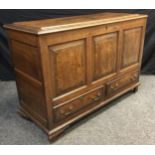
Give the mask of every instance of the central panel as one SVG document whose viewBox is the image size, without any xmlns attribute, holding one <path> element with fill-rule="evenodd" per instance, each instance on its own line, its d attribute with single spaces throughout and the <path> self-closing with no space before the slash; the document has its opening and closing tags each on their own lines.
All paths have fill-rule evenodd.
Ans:
<svg viewBox="0 0 155 155">
<path fill-rule="evenodd" d="M 94 39 L 94 80 L 101 78 L 112 73 L 116 72 L 116 70 L 117 64 L 116 66 L 117 58 L 117 51 L 118 37 L 118 33 L 116 32 L 113 33 L 105 34 L 99 36 L 95 36 Z"/>
<path fill-rule="evenodd" d="M 86 46 L 84 38 L 83 40 L 74 41 L 56 45 L 52 46 L 49 47 L 50 52 L 51 64 L 52 65 L 51 67 L 53 75 L 52 74 L 52 79 L 55 90 L 55 92 L 54 96 L 57 96 L 68 92 L 80 87 L 81 86 L 85 85 L 86 81 Z"/>
</svg>

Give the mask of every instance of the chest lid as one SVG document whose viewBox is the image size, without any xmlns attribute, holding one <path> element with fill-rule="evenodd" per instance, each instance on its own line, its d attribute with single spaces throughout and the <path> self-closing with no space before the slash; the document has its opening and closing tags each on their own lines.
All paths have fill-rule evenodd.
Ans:
<svg viewBox="0 0 155 155">
<path fill-rule="evenodd" d="M 17 22 L 10 24 L 5 25 L 3 26 L 7 29 L 11 29 L 25 32 L 35 34 L 43 34 L 57 32 L 63 31 L 76 29 L 94 26 L 112 23 L 118 22 L 125 21 L 142 18 L 146 18 L 148 16 L 146 15 L 135 14 L 119 13 L 98 13 L 100 14 L 95 14 L 76 16 L 66 17 L 62 18 L 48 19 L 39 20 L 31 21 Z"/>
</svg>

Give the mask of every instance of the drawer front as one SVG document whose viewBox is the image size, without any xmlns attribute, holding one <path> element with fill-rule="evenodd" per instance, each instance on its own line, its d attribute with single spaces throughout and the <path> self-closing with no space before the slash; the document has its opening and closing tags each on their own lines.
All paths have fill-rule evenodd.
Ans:
<svg viewBox="0 0 155 155">
<path fill-rule="evenodd" d="M 69 102 L 63 103 L 65 104 L 59 107 L 54 108 L 54 114 L 55 122 L 57 122 L 66 118 L 70 116 L 71 116 L 77 112 L 90 105 L 91 104 L 95 104 L 95 103 L 103 98 L 105 93 L 105 88 L 104 87 L 100 88 L 96 90 L 92 91 L 87 94 L 77 98 L 76 99 Z"/>
<path fill-rule="evenodd" d="M 128 87 L 129 86 L 137 82 L 138 80 L 138 72 L 132 72 L 132 73 L 124 75 L 117 79 L 108 83 L 107 86 L 107 94 L 110 95 L 116 93 L 121 90 Z"/>
</svg>

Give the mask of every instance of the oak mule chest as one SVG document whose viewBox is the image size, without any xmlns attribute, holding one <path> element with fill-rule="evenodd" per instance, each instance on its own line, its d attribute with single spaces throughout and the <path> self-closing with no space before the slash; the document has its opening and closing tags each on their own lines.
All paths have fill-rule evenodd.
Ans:
<svg viewBox="0 0 155 155">
<path fill-rule="evenodd" d="M 9 42 L 11 50 L 12 61 L 16 75 L 16 81 L 20 104 L 19 113 L 23 116 L 33 121 L 47 133 L 50 141 L 54 140 L 72 123 L 86 115 L 102 107 L 110 101 L 131 90 L 136 91 L 139 84 L 139 76 L 141 64 L 147 16 L 138 14 L 112 13 L 102 13 L 100 14 L 87 15 L 63 18 L 21 22 L 5 25 L 5 28 L 9 37 Z"/>
</svg>

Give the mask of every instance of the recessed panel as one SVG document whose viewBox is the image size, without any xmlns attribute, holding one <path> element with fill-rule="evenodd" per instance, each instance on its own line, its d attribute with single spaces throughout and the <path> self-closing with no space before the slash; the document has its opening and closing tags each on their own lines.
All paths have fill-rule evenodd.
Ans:
<svg viewBox="0 0 155 155">
<path fill-rule="evenodd" d="M 124 31 L 124 36 L 123 51 L 122 66 L 123 67 L 127 67 L 133 64 L 138 63 L 139 56 L 141 43 L 141 35 L 142 31 L 141 26 L 140 28 L 136 28 L 127 30 Z"/>
<path fill-rule="evenodd" d="M 25 106 L 29 109 L 26 109 L 32 112 L 33 111 L 35 116 L 38 116 L 41 120 L 46 117 L 46 113 L 44 99 L 43 92 L 43 88 L 41 83 L 37 83 L 31 80 L 26 77 L 25 76 L 25 75 L 18 72 L 16 72 L 16 77 L 18 86 L 18 93 L 20 97 L 20 101 L 22 101 L 21 105 L 22 104 L 25 104 L 21 106 Z"/>
<path fill-rule="evenodd" d="M 14 67 L 23 72 L 27 74 L 36 79 L 41 80 L 41 76 L 40 63 L 39 53 L 36 47 L 31 46 L 23 43 L 21 43 L 17 41 L 12 40 L 11 44 L 12 46 L 12 58 L 13 56 Z"/>
<path fill-rule="evenodd" d="M 52 67 L 51 68 L 54 73 L 52 78 L 55 89 L 56 94 L 55 95 L 57 96 L 75 89 L 79 87 L 84 85 L 86 81 L 86 59 L 85 57 L 86 53 L 85 44 L 85 40 L 78 40 L 80 41 L 75 41 L 69 42 L 62 44 L 56 45 L 49 48 L 51 56 L 51 63 Z"/>
<path fill-rule="evenodd" d="M 102 78 L 103 77 L 110 74 L 115 72 L 116 70 L 117 52 L 117 42 L 118 40 L 117 33 L 108 33 L 110 34 L 106 34 L 99 36 L 94 37 L 94 79 Z"/>
</svg>

